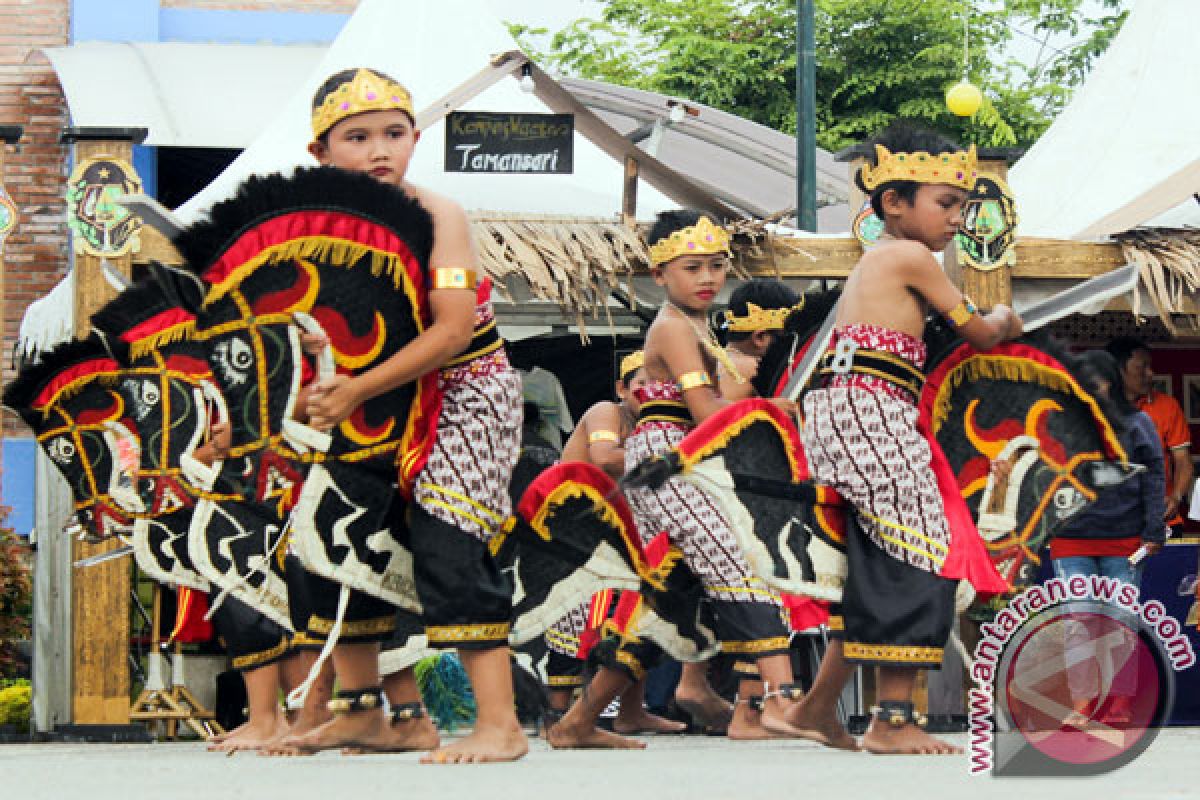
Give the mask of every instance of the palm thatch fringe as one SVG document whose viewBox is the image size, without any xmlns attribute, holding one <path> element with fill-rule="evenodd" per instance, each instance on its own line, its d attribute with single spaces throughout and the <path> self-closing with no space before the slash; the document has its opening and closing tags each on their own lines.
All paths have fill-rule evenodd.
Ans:
<svg viewBox="0 0 1200 800">
<path fill-rule="evenodd" d="M 1175 335 L 1200 335 L 1200 306 L 1197 302 L 1197 292 L 1200 288 L 1200 230 L 1187 228 L 1137 228 L 1115 236 L 1129 262 L 1138 265 L 1141 280 L 1134 298 L 1133 314 L 1141 316 L 1141 297 L 1143 290 L 1166 326 Z"/>
<path fill-rule="evenodd" d="M 573 314 L 586 340 L 585 316 L 596 320 L 602 312 L 611 326 L 607 301 L 612 290 L 619 287 L 621 276 L 625 277 L 628 296 L 634 297 L 632 277 L 635 270 L 644 271 L 648 263 L 647 248 L 639 232 L 613 220 L 543 215 L 473 212 L 471 216 L 472 228 L 481 266 L 497 285 L 497 291 L 506 294 L 505 279 L 516 274 L 524 278 L 533 297 L 557 304 L 564 312 Z"/>
</svg>

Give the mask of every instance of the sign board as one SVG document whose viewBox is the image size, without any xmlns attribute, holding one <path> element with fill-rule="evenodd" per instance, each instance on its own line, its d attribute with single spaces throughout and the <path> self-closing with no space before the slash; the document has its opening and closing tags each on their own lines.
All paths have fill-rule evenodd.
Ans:
<svg viewBox="0 0 1200 800">
<path fill-rule="evenodd" d="M 524 173 L 569 174 L 573 172 L 573 114 L 538 114 L 470 111 L 450 113 L 446 120 L 445 153 L 445 171 L 471 173 Z"/>
</svg>

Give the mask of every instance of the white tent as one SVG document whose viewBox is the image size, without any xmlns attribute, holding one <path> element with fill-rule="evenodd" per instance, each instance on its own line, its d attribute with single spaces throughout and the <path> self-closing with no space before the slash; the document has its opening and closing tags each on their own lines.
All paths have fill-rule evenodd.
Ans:
<svg viewBox="0 0 1200 800">
<path fill-rule="evenodd" d="M 298 165 L 313 163 L 305 148 L 310 139 L 310 104 L 312 95 L 326 77 L 339 70 L 359 66 L 374 67 L 397 78 L 413 92 L 418 111 L 447 95 L 488 65 L 488 56 L 517 49 L 516 43 L 485 0 L 444 0 L 440 2 L 400 3 L 393 0 L 364 0 L 322 59 L 270 126 L 216 180 L 176 211 L 188 223 L 214 203 L 228 196 L 247 175 L 289 170 Z M 484 174 L 444 172 L 444 122 L 438 121 L 423 131 L 408 174 L 413 181 L 449 195 L 469 209 L 546 213 L 612 218 L 620 209 L 623 167 L 576 130 L 573 175 Z M 507 77 L 461 105 L 462 110 L 548 113 L 550 109 L 535 95 L 521 91 L 517 81 Z M 638 217 L 645 218 L 660 210 L 680 205 L 644 182 L 638 190 Z"/>
<path fill-rule="evenodd" d="M 1010 181 L 1018 203 L 1022 235 L 1068 238 L 1099 238 L 1144 224 L 1200 222 L 1200 208 L 1191 196 L 1200 190 L 1200 104 L 1196 103 L 1192 88 L 1200 71 L 1200 4 L 1195 0 L 1138 0 L 1122 28 L 1066 109 L 1010 172 Z"/>
</svg>

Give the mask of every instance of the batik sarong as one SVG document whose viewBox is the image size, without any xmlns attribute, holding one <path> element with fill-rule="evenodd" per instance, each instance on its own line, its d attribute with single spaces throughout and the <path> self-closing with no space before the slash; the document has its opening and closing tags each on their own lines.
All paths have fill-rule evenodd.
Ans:
<svg viewBox="0 0 1200 800">
<path fill-rule="evenodd" d="M 719 637 L 723 652 L 752 654 L 755 658 L 787 651 L 787 636 L 778 595 L 753 573 L 728 523 L 715 502 L 703 490 L 674 476 L 658 489 L 643 488 L 629 489 L 626 494 L 645 544 L 659 531 L 666 531 L 669 538 L 682 552 L 685 562 L 700 581 L 716 612 Z M 657 382 L 637 390 L 642 405 L 637 426 L 625 443 L 626 467 L 631 468 L 678 445 L 693 426 L 677 385 Z"/>
<path fill-rule="evenodd" d="M 842 603 L 846 659 L 853 662 L 938 667 L 953 616 L 954 582 L 938 575 L 949 551 L 950 537 L 941 494 L 931 464 L 931 446 L 918 429 L 915 399 L 921 384 L 911 385 L 905 372 L 919 377 L 926 353 L 923 343 L 903 333 L 873 326 L 855 325 L 836 330 L 831 353 L 822 372 L 824 387 L 810 391 L 804 398 L 804 448 L 815 480 L 835 489 L 857 512 L 847 534 L 848 575 Z M 836 615 L 830 623 L 836 634 L 839 621 Z"/>
</svg>

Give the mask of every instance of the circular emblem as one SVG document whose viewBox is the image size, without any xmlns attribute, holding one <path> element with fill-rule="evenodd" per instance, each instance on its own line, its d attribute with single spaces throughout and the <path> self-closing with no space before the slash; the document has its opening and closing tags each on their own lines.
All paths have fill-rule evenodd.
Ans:
<svg viewBox="0 0 1200 800">
<path fill-rule="evenodd" d="M 0 253 L 3 253 L 4 246 L 9 236 L 15 228 L 18 217 L 18 210 L 13 200 L 3 185 L 0 185 Z"/>
<path fill-rule="evenodd" d="M 1014 242 L 1018 220 L 1011 191 L 1005 182 L 996 175 L 981 173 L 963 207 L 963 221 L 955 238 L 960 259 L 977 270 L 988 271 L 1004 266 L 1012 266 L 1015 262 Z"/>
<path fill-rule="evenodd" d="M 1173 684 L 1167 659 L 1154 635 L 1131 614 L 1119 612 L 1112 604 L 1088 601 L 1069 603 L 1046 612 L 1015 635 L 1006 650 L 997 675 L 998 729 L 1015 738 L 1009 749 L 1031 774 L 1101 774 L 1128 763 L 1147 748 L 1165 722 L 1171 708 Z"/>
<path fill-rule="evenodd" d="M 96 155 L 77 164 L 69 179 L 67 188 L 68 224 L 72 232 L 75 252 L 105 258 L 117 257 L 140 249 L 139 231 L 142 223 L 140 218 L 116 201 L 122 195 L 142 192 L 142 184 L 133 167 L 127 161 L 108 155 Z"/>
<path fill-rule="evenodd" d="M 874 212 L 868 196 L 864 202 L 853 222 L 852 230 L 855 236 L 865 249 L 869 248 L 877 243 L 884 230 L 884 224 Z"/>
</svg>

